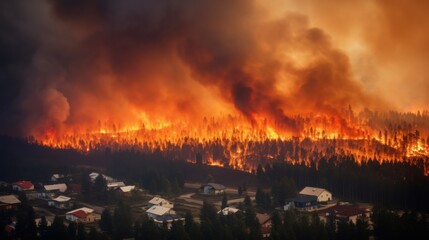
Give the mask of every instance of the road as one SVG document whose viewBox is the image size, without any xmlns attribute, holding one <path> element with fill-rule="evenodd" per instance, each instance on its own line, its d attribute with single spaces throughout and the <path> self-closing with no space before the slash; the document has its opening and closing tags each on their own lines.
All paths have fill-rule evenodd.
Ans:
<svg viewBox="0 0 429 240">
<path fill-rule="evenodd" d="M 177 198 L 185 201 L 189 203 L 190 203 L 202 206 L 203 205 L 203 201 L 198 199 L 192 198 L 192 196 L 196 193 L 187 193 L 189 194 L 184 194 L 178 197 Z"/>
</svg>

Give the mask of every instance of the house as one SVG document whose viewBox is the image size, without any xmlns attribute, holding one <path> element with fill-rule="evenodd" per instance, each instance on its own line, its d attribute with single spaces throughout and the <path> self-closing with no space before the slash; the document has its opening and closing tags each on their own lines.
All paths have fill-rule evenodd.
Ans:
<svg viewBox="0 0 429 240">
<path fill-rule="evenodd" d="M 71 198 L 66 196 L 61 195 L 57 197 L 52 199 L 48 200 L 48 206 L 57 208 L 58 209 L 69 209 L 72 207 Z"/>
<path fill-rule="evenodd" d="M 63 179 L 64 179 L 65 176 L 62 174 L 53 174 L 51 177 L 51 181 L 53 182 L 57 182 Z"/>
<path fill-rule="evenodd" d="M 332 193 L 322 188 L 310 187 L 305 187 L 298 193 L 301 195 L 303 195 L 316 196 L 318 202 L 327 202 L 332 200 Z"/>
<path fill-rule="evenodd" d="M 363 219 L 369 219 L 371 211 L 370 210 L 366 208 L 362 208 L 356 205 L 344 204 L 338 204 L 334 206 L 324 210 L 322 213 L 321 220 L 323 220 L 326 222 L 329 217 L 334 217 L 335 221 L 345 220 L 347 222 L 352 221 L 355 225 L 357 221 L 359 219 L 365 220 Z"/>
<path fill-rule="evenodd" d="M 135 186 L 133 185 L 127 185 L 129 186 L 124 186 L 119 188 L 119 192 L 122 196 L 126 196 L 127 197 L 131 196 L 132 191 L 136 190 L 135 189 Z"/>
<path fill-rule="evenodd" d="M 41 222 L 42 222 L 42 218 L 35 218 L 35 222 L 36 226 L 40 226 Z M 48 220 L 46 220 L 46 226 L 49 226 L 47 227 L 51 226 L 52 223 Z"/>
<path fill-rule="evenodd" d="M 287 209 L 289 209 L 292 205 L 297 209 L 303 211 L 309 211 L 317 209 L 319 205 L 318 201 L 316 196 L 308 195 L 299 195 L 294 198 L 287 201 L 289 202 L 285 205 L 285 210 L 287 205 L 288 206 Z"/>
<path fill-rule="evenodd" d="M 159 197 L 154 197 L 148 202 L 148 206 L 149 208 L 153 206 L 159 206 L 167 208 L 171 208 L 170 209 L 174 207 L 174 205 L 171 201 L 170 203 L 169 201 Z"/>
<path fill-rule="evenodd" d="M 87 223 L 94 222 L 98 220 L 100 220 L 101 216 L 98 214 L 94 213 L 94 210 L 89 208 L 84 207 L 82 208 L 76 209 L 72 211 L 66 213 L 66 220 L 73 222 L 78 222 Z"/>
<path fill-rule="evenodd" d="M 57 191 L 63 193 L 67 191 L 67 185 L 63 183 L 59 183 L 61 184 L 44 185 L 44 189 L 47 191 Z"/>
<path fill-rule="evenodd" d="M 67 191 L 67 185 L 63 183 L 58 184 L 44 185 L 42 190 L 40 191 L 39 192 L 38 197 L 41 198 L 51 198 L 55 196 L 55 195 L 59 193 L 63 193 Z"/>
<path fill-rule="evenodd" d="M 226 187 L 220 184 L 212 183 L 208 183 L 204 185 L 203 184 L 200 188 L 200 190 L 203 194 L 210 195 L 216 195 L 223 194 L 226 188 Z"/>
<path fill-rule="evenodd" d="M 124 182 L 120 182 L 120 181 L 118 182 L 111 182 L 107 184 L 107 189 L 110 190 L 115 190 L 121 187 L 122 187 L 126 186 Z"/>
<path fill-rule="evenodd" d="M 96 172 L 93 172 L 89 174 L 89 175 L 91 182 L 95 182 L 95 180 L 100 174 Z M 102 176 L 108 183 L 116 181 L 111 177 L 103 174 L 102 174 Z"/>
<path fill-rule="evenodd" d="M 69 175 L 59 174 L 53 174 L 51 177 L 51 182 L 61 182 L 72 181 L 72 175 L 68 174 Z"/>
<path fill-rule="evenodd" d="M 163 216 L 169 214 L 175 214 L 175 211 L 170 208 L 165 207 L 161 206 L 153 205 L 155 206 L 150 207 L 146 212 L 148 217 L 151 219 L 155 219 L 155 218 Z"/>
<path fill-rule="evenodd" d="M 17 209 L 17 206 L 22 202 L 14 195 L 2 195 L 4 196 L 0 196 L 0 211 L 7 210 L 13 210 Z"/>
<path fill-rule="evenodd" d="M 225 216 L 237 213 L 239 211 L 241 211 L 239 209 L 231 207 L 227 207 L 217 212 L 217 214 L 223 214 L 221 215 Z"/>
<path fill-rule="evenodd" d="M 12 184 L 12 189 L 16 191 L 27 191 L 34 190 L 34 186 L 32 182 L 30 181 L 19 181 Z"/>
<path fill-rule="evenodd" d="M 186 219 L 175 214 L 164 214 L 166 215 L 156 217 L 152 220 L 160 227 L 162 227 L 165 223 L 168 229 L 170 230 L 172 226 L 172 223 L 178 221 L 183 221 Z"/>
<path fill-rule="evenodd" d="M 160 227 L 164 225 L 164 222 L 169 230 L 172 226 L 172 223 L 176 221 L 184 221 L 184 218 L 182 218 L 176 215 L 175 211 L 170 208 L 160 206 L 156 205 L 151 206 L 146 212 L 148 217 L 154 221 Z"/>
<path fill-rule="evenodd" d="M 261 225 L 261 231 L 263 238 L 267 238 L 270 237 L 271 229 L 271 216 L 268 214 L 263 214 L 257 213 L 256 216 L 260 225 Z"/>
</svg>

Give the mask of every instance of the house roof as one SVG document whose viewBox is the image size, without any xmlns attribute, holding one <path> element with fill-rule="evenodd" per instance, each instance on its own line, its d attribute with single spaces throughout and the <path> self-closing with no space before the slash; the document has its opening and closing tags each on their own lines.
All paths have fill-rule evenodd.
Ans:
<svg viewBox="0 0 429 240">
<path fill-rule="evenodd" d="M 120 187 L 120 190 L 125 193 L 130 192 L 135 189 L 135 186 L 133 185 L 128 185 L 130 186 L 126 186 Z"/>
<path fill-rule="evenodd" d="M 155 205 L 153 206 L 146 211 L 147 213 L 156 215 L 161 216 L 169 212 L 172 209 L 164 207 Z"/>
<path fill-rule="evenodd" d="M 184 221 L 185 219 L 177 215 L 173 214 L 166 214 L 162 216 L 158 216 L 154 218 L 154 221 L 158 223 L 170 222 L 177 221 Z"/>
<path fill-rule="evenodd" d="M 312 187 L 306 187 L 302 189 L 299 193 L 300 194 L 316 196 L 320 196 L 324 191 L 330 192 L 326 190 L 327 189 Z"/>
<path fill-rule="evenodd" d="M 332 214 L 349 217 L 351 216 L 355 216 L 369 212 L 369 210 L 364 208 L 361 208 L 355 205 L 336 205 L 334 206 L 329 208 L 324 211 L 326 213 Z"/>
<path fill-rule="evenodd" d="M 86 212 L 82 210 L 77 210 L 79 211 L 75 211 L 71 213 L 67 213 L 75 216 L 78 218 L 83 219 L 87 217 L 89 213 Z"/>
<path fill-rule="evenodd" d="M 161 202 L 166 201 L 168 201 L 164 199 L 159 197 L 156 197 L 152 198 L 149 202 L 150 204 L 155 205 L 159 205 Z"/>
<path fill-rule="evenodd" d="M 100 174 L 96 172 L 93 172 L 89 174 L 89 176 L 91 180 L 91 181 L 95 181 L 95 180 Z M 111 182 L 115 180 L 112 177 L 102 174 L 103 178 L 108 182 Z"/>
<path fill-rule="evenodd" d="M 294 202 L 303 203 L 309 202 L 312 202 L 317 201 L 317 196 L 311 195 L 304 195 L 300 194 L 291 200 Z"/>
<path fill-rule="evenodd" d="M 80 211 L 82 211 L 88 214 L 94 212 L 94 210 L 90 208 L 83 207 L 78 209 L 76 209 L 68 212 L 65 214 L 71 214 L 76 215 L 73 213 Z"/>
<path fill-rule="evenodd" d="M 65 192 L 67 189 L 67 185 L 63 183 L 59 183 L 61 184 L 44 185 L 44 189 L 47 191 L 57 191 L 57 190 L 61 192 Z"/>
<path fill-rule="evenodd" d="M 13 184 L 17 186 L 18 186 L 23 189 L 29 189 L 35 186 L 33 184 L 31 181 L 19 181 L 14 183 Z"/>
<path fill-rule="evenodd" d="M 56 198 L 52 199 L 53 201 L 60 202 L 66 202 L 71 200 L 71 198 L 66 196 L 61 195 Z"/>
<path fill-rule="evenodd" d="M 89 174 L 90 177 L 95 179 L 95 178 L 99 176 L 99 173 L 95 172 L 93 172 Z"/>
<path fill-rule="evenodd" d="M 14 195 L 2 195 L 4 196 L 0 196 L 0 203 L 7 204 L 18 204 L 22 202 Z"/>
<path fill-rule="evenodd" d="M 53 174 L 52 177 L 57 179 L 66 177 L 62 174 Z"/>
<path fill-rule="evenodd" d="M 125 183 L 123 182 L 110 182 L 112 183 L 108 183 L 107 186 L 109 188 L 124 187 L 125 185 Z"/>
<path fill-rule="evenodd" d="M 208 186 L 209 186 L 216 190 L 222 190 L 226 189 L 226 187 L 220 184 L 212 183 L 208 183 L 204 185 L 201 187 Z"/>
<path fill-rule="evenodd" d="M 217 212 L 218 214 L 222 213 L 222 215 L 223 215 L 226 216 L 224 215 L 234 214 L 239 211 L 240 211 L 239 209 L 231 207 L 227 207 Z"/>
</svg>

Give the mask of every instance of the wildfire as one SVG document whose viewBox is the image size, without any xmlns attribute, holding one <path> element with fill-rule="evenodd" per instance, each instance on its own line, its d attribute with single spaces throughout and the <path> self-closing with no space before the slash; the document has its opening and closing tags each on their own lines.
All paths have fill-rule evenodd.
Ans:
<svg viewBox="0 0 429 240">
<path fill-rule="evenodd" d="M 392 128 L 383 132 L 375 130 L 373 126 L 358 123 L 366 121 L 347 121 L 340 124 L 339 119 L 318 116 L 314 118 L 310 115 L 306 117 L 299 116 L 294 118 L 298 125 L 302 126 L 301 135 L 295 136 L 284 129 L 281 124 L 258 117 L 256 122 L 250 123 L 246 118 L 239 116 L 232 116 L 204 119 L 188 124 L 181 122 L 158 122 L 154 124 L 147 119 L 140 123 L 120 128 L 115 125 L 109 126 L 99 124 L 98 130 L 79 132 L 72 130 L 63 134 L 56 133 L 51 130 L 35 138 L 39 143 L 55 148 L 71 148 L 86 152 L 99 149 L 109 148 L 113 150 L 134 149 L 146 152 L 161 151 L 164 156 L 193 163 L 197 153 L 202 154 L 204 164 L 215 166 L 226 167 L 249 172 L 254 172 L 258 165 L 280 160 L 310 166 L 322 157 L 341 156 L 352 156 L 354 160 L 361 164 L 371 159 L 381 162 L 388 161 L 406 161 L 410 164 L 418 164 L 418 158 L 424 159 L 423 169 L 429 175 L 429 166 L 428 162 L 429 148 L 419 132 L 413 132 L 412 129 Z"/>
<path fill-rule="evenodd" d="M 407 150 L 407 157 L 420 157 L 429 156 L 429 148 L 427 144 L 424 144 L 419 141 L 417 143 L 410 146 Z"/>
</svg>

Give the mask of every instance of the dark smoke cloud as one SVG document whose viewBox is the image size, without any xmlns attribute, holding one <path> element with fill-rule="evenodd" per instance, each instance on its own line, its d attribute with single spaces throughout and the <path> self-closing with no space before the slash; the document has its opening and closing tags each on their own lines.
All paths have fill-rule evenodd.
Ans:
<svg viewBox="0 0 429 240">
<path fill-rule="evenodd" d="M 88 126 L 99 121 L 126 123 L 140 112 L 146 112 L 150 117 L 191 119 L 218 111 L 237 111 L 254 123 L 256 116 L 263 116 L 279 123 L 286 129 L 295 133 L 300 130 L 291 115 L 313 112 L 337 115 L 340 109 L 350 104 L 359 107 L 377 107 L 379 101 L 363 91 L 361 86 L 353 80 L 348 56 L 333 45 L 329 36 L 322 29 L 311 27 L 306 16 L 289 13 L 275 19 L 256 2 L 247 0 L 214 1 L 208 0 L 166 1 L 93 1 L 51 0 L 43 4 L 2 3 L 0 48 L 8 50 L 1 54 L 0 71 L 2 90 L 1 131 L 22 134 L 37 134 L 47 129 L 61 129 L 68 126 Z"/>
</svg>

